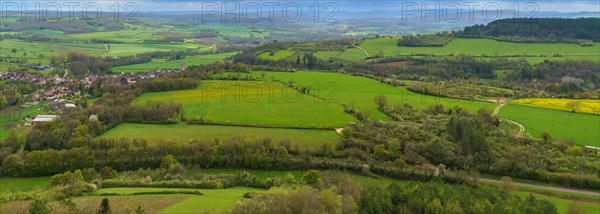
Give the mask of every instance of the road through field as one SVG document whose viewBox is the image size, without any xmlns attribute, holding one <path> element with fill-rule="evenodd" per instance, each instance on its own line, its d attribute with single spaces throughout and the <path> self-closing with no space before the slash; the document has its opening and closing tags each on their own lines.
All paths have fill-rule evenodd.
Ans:
<svg viewBox="0 0 600 214">
<path fill-rule="evenodd" d="M 516 186 L 539 189 L 569 193 L 579 194 L 593 196 L 600 196 L 600 193 L 598 192 L 589 191 L 573 189 L 557 187 L 539 185 L 524 183 L 514 182 L 513 184 Z M 496 183 L 500 184 L 504 182 L 500 180 L 481 178 L 480 179 L 479 181 L 489 183 Z"/>
</svg>

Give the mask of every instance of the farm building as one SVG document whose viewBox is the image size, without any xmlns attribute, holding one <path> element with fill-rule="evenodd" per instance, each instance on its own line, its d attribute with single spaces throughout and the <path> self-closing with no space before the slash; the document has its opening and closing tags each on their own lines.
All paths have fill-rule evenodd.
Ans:
<svg viewBox="0 0 600 214">
<path fill-rule="evenodd" d="M 32 121 L 32 125 L 35 125 L 41 123 L 52 121 L 59 117 L 56 115 L 37 115 Z"/>
</svg>

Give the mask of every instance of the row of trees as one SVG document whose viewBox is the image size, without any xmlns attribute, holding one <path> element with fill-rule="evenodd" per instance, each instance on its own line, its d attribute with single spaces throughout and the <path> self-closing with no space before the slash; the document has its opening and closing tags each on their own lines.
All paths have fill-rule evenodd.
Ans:
<svg viewBox="0 0 600 214">
<path fill-rule="evenodd" d="M 429 34 L 409 36 L 404 36 L 398 40 L 398 46 L 419 47 L 441 47 L 451 41 L 454 37 L 453 33 L 447 32 L 441 32 L 443 33 Z"/>
<path fill-rule="evenodd" d="M 200 81 L 189 78 L 157 78 L 149 80 L 141 81 L 135 86 L 145 92 L 149 92 L 168 91 L 176 90 L 193 89 L 198 87 Z"/>
</svg>

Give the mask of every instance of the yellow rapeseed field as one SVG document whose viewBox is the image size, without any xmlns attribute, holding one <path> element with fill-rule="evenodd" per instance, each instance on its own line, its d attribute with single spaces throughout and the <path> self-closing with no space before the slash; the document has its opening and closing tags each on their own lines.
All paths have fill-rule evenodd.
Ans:
<svg viewBox="0 0 600 214">
<path fill-rule="evenodd" d="M 513 101 L 513 103 L 523 105 L 546 108 L 556 109 L 570 111 L 590 113 L 596 114 L 600 114 L 600 100 L 579 100 L 569 99 L 547 98 L 527 98 L 525 99 L 521 99 Z"/>
</svg>

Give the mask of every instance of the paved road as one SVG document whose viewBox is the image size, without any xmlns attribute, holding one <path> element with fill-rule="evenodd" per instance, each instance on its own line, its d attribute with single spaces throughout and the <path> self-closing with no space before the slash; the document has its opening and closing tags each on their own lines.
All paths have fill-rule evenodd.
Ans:
<svg viewBox="0 0 600 214">
<path fill-rule="evenodd" d="M 548 190 L 569 193 L 579 194 L 593 196 L 600 196 L 600 192 L 587 191 L 583 190 L 571 189 L 567 188 L 555 187 L 539 185 L 523 183 L 514 182 L 512 183 L 516 186 L 526 187 L 530 188 Z M 480 178 L 479 181 L 489 183 L 498 183 L 502 185 L 503 181 L 491 179 Z"/>
</svg>

